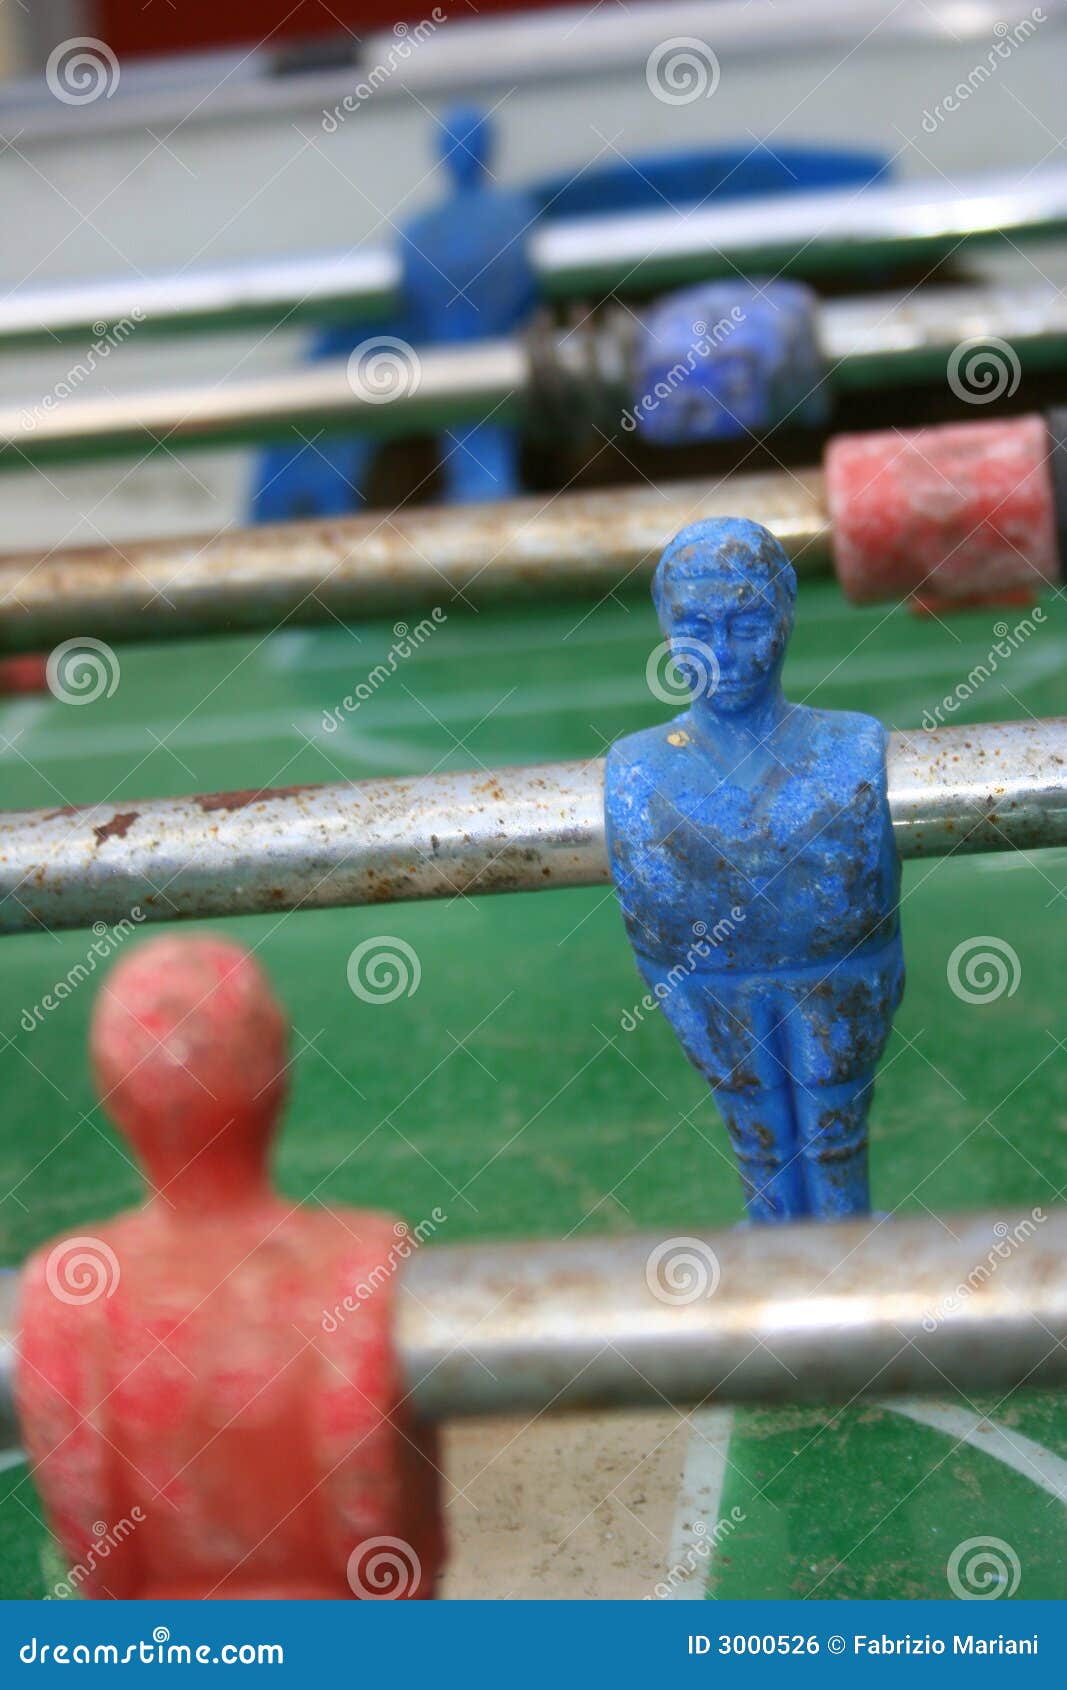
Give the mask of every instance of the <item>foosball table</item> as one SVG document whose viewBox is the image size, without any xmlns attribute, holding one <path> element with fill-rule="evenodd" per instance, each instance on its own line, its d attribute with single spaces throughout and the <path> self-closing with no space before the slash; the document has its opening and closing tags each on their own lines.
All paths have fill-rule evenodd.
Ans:
<svg viewBox="0 0 1067 1690">
<path fill-rule="evenodd" d="M 291 520 L 10 547 L 0 559 L 0 910 L 5 1126 L 0 1142 L 0 1595 L 7 1597 L 915 1597 L 1059 1594 L 1067 1528 L 1067 1102 L 1059 931 L 1067 888 L 1065 308 L 1054 264 L 995 280 L 964 262 L 1067 227 L 1063 171 L 796 188 L 730 203 L 537 216 L 520 277 L 449 235 L 419 293 L 401 240 L 315 262 L 21 288 L 0 304 L 0 343 L 10 350 L 132 322 L 143 339 L 307 316 L 354 327 L 301 368 L 0 406 L 0 472 L 39 475 L 42 502 L 74 457 L 119 480 L 148 456 L 283 439 L 292 447 Z M 757 527 L 792 582 L 783 681 L 789 711 L 860 712 L 884 729 L 882 794 L 862 785 L 855 828 L 883 826 L 908 982 L 881 1057 L 859 1184 L 835 1209 L 756 1203 L 713 1076 L 680 1062 L 664 1005 L 687 973 L 753 943 L 751 910 L 713 892 L 692 928 L 697 951 L 659 991 L 638 975 L 614 828 L 611 749 L 683 710 L 665 743 L 686 747 L 700 685 L 647 588 L 679 533 L 728 554 L 740 518 Z M 441 458 L 482 452 L 471 502 L 429 500 L 428 439 Z M 487 272 L 501 316 L 492 335 L 450 329 L 438 291 L 478 293 Z M 492 187 L 457 168 L 452 225 L 498 240 Z M 726 714 L 731 662 L 775 630 L 738 628 L 721 648 L 708 619 L 709 702 Z M 757 901 L 832 818 L 767 829 L 783 867 L 747 882 Z M 371 495 L 370 442 L 406 481 L 394 506 Z M 443 132 L 473 158 L 480 121 L 452 112 Z M 828 921 L 845 931 L 865 889 L 846 878 Z M 805 894 L 826 911 L 830 884 L 813 872 Z M 359 476 L 338 444 L 359 430 Z"/>
</svg>

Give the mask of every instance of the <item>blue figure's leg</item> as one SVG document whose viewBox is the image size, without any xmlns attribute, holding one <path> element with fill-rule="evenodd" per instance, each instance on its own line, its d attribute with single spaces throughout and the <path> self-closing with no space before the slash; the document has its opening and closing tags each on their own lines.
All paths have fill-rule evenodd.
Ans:
<svg viewBox="0 0 1067 1690">
<path fill-rule="evenodd" d="M 257 472 L 257 485 L 253 496 L 252 521 L 260 523 L 346 515 L 362 505 L 377 448 L 376 440 L 354 437 L 341 439 L 325 438 L 311 445 L 273 447 L 262 453 Z"/>
<path fill-rule="evenodd" d="M 798 1149 L 789 1088 L 785 1087 L 753 1092 L 714 1091 L 715 1099 L 727 1127 L 741 1177 L 747 1212 L 751 1220 L 758 1222 L 780 1222 L 804 1216 L 809 1212 L 802 1161 Z"/>
<path fill-rule="evenodd" d="M 795 1096 L 803 1170 L 809 1213 L 823 1220 L 870 1213 L 868 1169 L 868 1118 L 873 1092 L 873 1076 L 867 1075 L 834 1085 L 798 1087 Z"/>
<path fill-rule="evenodd" d="M 727 1128 L 739 1169 L 748 1215 L 754 1221 L 784 1221 L 809 1213 L 789 1076 L 782 1061 L 783 1038 L 772 993 L 764 993 L 756 1002 L 737 996 L 731 983 L 723 978 L 678 975 L 642 956 L 638 965 L 689 1059 L 708 1082 Z"/>
<path fill-rule="evenodd" d="M 478 503 L 510 498 L 520 491 L 518 468 L 518 442 L 513 428 L 491 424 L 480 424 L 464 429 L 455 429 L 441 440 L 446 503 Z"/>
</svg>

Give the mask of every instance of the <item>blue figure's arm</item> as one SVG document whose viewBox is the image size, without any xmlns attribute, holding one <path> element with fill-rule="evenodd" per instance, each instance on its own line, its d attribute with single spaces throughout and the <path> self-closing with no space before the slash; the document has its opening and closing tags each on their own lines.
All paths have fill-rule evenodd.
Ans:
<svg viewBox="0 0 1067 1690">
<path fill-rule="evenodd" d="M 683 819 L 673 808 L 658 778 L 665 756 L 673 754 L 666 736 L 686 732 L 679 717 L 676 722 L 640 732 L 615 742 L 607 755 L 605 779 L 605 821 L 608 855 L 629 939 L 639 954 L 655 954 L 663 911 L 684 912 L 695 897 L 693 882 L 685 875 L 680 853 L 672 848 L 674 825 Z M 699 912 L 693 911 L 691 923 L 699 919 Z"/>
</svg>

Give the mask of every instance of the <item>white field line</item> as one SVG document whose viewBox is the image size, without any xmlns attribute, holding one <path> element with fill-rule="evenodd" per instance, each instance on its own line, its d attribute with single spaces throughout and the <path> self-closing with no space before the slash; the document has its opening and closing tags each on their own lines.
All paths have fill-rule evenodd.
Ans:
<svg viewBox="0 0 1067 1690">
<path fill-rule="evenodd" d="M 668 1577 L 675 1569 L 688 1569 L 680 1580 L 671 1580 L 671 1600 L 703 1600 L 711 1568 L 714 1549 L 714 1530 L 719 1520 L 722 1494 L 728 1463 L 728 1449 L 734 1422 L 734 1412 L 731 1408 L 713 1407 L 694 1411 L 691 1417 L 681 1484 L 677 1500 L 667 1566 Z"/>
</svg>

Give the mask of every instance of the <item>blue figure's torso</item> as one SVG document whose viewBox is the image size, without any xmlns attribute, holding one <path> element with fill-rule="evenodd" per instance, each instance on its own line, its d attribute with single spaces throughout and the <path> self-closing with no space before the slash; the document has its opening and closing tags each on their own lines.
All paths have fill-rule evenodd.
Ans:
<svg viewBox="0 0 1067 1690">
<path fill-rule="evenodd" d="M 537 279 L 528 255 L 528 242 L 537 213 L 536 202 L 525 193 L 476 187 L 455 190 L 445 203 L 414 218 L 404 230 L 401 242 L 404 305 L 411 333 L 419 341 L 450 342 L 506 336 L 525 321 L 537 304 Z"/>
<path fill-rule="evenodd" d="M 878 721 L 860 714 L 793 707 L 763 749 L 740 757 L 717 746 L 690 713 L 615 743 L 607 759 L 605 809 L 608 851 L 625 924 L 639 967 L 693 1060 L 714 1087 L 729 1091 L 768 1090 L 782 1083 L 782 1067 L 798 1086 L 838 1085 L 871 1073 L 884 1048 L 903 988 L 904 970 L 898 911 L 900 870 L 886 799 L 885 730 Z"/>
<path fill-rule="evenodd" d="M 899 862 L 892 838 L 886 795 L 885 731 L 881 723 L 865 715 L 792 706 L 767 745 L 751 754 L 724 754 L 688 711 L 671 722 L 620 740 L 609 754 L 607 788 L 609 843 L 627 929 L 635 950 L 654 959 L 673 961 L 691 945 L 694 921 L 714 924 L 734 907 L 745 911 L 737 942 L 717 944 L 698 966 L 718 972 L 757 972 L 799 968 L 878 950 L 898 935 Z"/>
<path fill-rule="evenodd" d="M 536 277 L 528 255 L 528 240 L 536 214 L 536 203 L 520 192 L 503 192 L 480 184 L 456 189 L 446 203 L 415 218 L 405 229 L 401 242 L 404 308 L 412 340 L 417 344 L 453 344 L 508 336 L 525 323 L 537 305 Z M 480 502 L 504 499 L 519 491 L 519 443 L 513 426 L 491 418 L 483 422 L 457 425 L 441 440 L 446 497 L 452 502 Z"/>
</svg>

